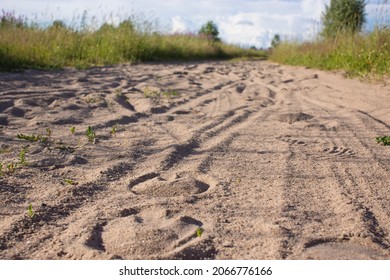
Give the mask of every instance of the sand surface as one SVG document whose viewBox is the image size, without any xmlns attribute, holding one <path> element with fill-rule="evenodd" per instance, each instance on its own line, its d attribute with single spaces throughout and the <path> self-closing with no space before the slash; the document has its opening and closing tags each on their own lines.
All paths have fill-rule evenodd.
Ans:
<svg viewBox="0 0 390 280">
<path fill-rule="evenodd" d="M 10 73 L 0 73 L 0 161 L 6 164 L 21 161 L 19 154 L 24 147 L 27 164 L 10 171 L 3 167 L 3 175 L 0 179 L 0 259 L 390 259 L 390 147 L 377 144 L 374 137 L 390 134 L 390 87 L 379 84 L 370 84 L 344 78 L 339 74 L 282 66 L 268 62 L 212 62 L 206 63 L 130 65 L 96 68 L 81 71 L 69 69 L 62 71 Z M 17 134 L 47 136 L 47 142 L 33 142 L 16 138 Z M 97 135 L 92 143 L 85 134 L 89 125 Z M 196 234 L 199 228 L 204 230 L 200 237 Z M 26 211 L 30 204 L 34 215 Z"/>
</svg>

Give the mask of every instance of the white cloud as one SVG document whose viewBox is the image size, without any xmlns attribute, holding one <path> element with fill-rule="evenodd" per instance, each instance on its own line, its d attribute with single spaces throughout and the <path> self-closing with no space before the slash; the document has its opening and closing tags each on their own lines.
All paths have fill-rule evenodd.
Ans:
<svg viewBox="0 0 390 280">
<path fill-rule="evenodd" d="M 188 26 L 187 28 L 188 23 L 187 23 L 179 16 L 174 16 L 173 18 L 172 16 L 171 23 L 172 24 L 171 31 L 174 33 L 184 33 L 188 31 Z"/>
</svg>

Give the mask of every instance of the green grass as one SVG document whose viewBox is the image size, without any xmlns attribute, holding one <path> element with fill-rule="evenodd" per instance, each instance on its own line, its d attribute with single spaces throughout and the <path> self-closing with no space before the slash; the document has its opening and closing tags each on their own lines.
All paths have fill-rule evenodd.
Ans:
<svg viewBox="0 0 390 280">
<path fill-rule="evenodd" d="M 345 70 L 350 76 L 375 77 L 380 78 L 390 74 L 390 28 L 382 28 L 367 34 L 356 34 L 352 35 L 344 34 L 338 34 L 334 39 L 318 39 L 318 41 L 301 43 L 293 42 L 283 42 L 271 52 L 270 59 L 276 62 L 293 65 L 305 66 L 328 70 L 337 70 L 335 69 Z"/>
<path fill-rule="evenodd" d="M 28 208 L 27 209 L 27 215 L 32 219 L 35 215 L 35 213 L 33 209 L 32 204 L 29 204 Z"/>
<path fill-rule="evenodd" d="M 386 146 L 390 145 L 390 136 L 384 136 L 382 137 L 376 137 L 376 140 L 378 144 L 384 144 L 382 145 Z"/>
<path fill-rule="evenodd" d="M 27 23 L 27 20 L 18 18 L 12 13 L 4 13 L 0 18 L 0 71 L 31 68 L 42 69 L 73 67 L 83 68 L 98 65 L 108 65 L 131 62 L 148 61 L 192 60 L 209 59 L 227 59 L 239 57 L 248 57 L 265 58 L 266 53 L 262 51 L 246 50 L 235 46 L 213 42 L 204 37 L 193 34 L 182 34 L 170 35 L 160 32 L 150 24 L 146 22 L 139 24 L 134 20 L 129 19 L 116 26 L 105 24 L 96 30 L 90 30 L 87 17 L 82 17 L 80 25 L 85 28 L 73 28 L 60 24 L 50 26 L 46 28 L 42 28 L 39 22 Z"/>
<path fill-rule="evenodd" d="M 19 159 L 19 164 L 22 165 L 27 165 L 28 163 L 26 159 L 26 154 L 28 151 L 28 150 L 25 146 L 19 153 L 18 155 Z"/>
<path fill-rule="evenodd" d="M 75 186 L 79 184 L 78 183 L 71 179 L 64 179 L 64 182 L 69 185 Z"/>
<path fill-rule="evenodd" d="M 199 237 L 201 237 L 204 231 L 204 229 L 200 227 L 196 230 L 196 235 Z"/>
<path fill-rule="evenodd" d="M 86 135 L 90 143 L 91 142 L 95 142 L 96 137 L 96 133 L 95 132 L 91 126 L 88 126 L 88 127 L 86 131 Z"/>
<path fill-rule="evenodd" d="M 48 138 L 41 135 L 42 134 L 34 135 L 36 134 L 29 135 L 21 134 L 17 134 L 16 138 L 17 137 L 19 139 L 26 140 L 32 142 L 36 142 L 40 141 L 42 143 L 46 142 L 48 139 Z"/>
</svg>

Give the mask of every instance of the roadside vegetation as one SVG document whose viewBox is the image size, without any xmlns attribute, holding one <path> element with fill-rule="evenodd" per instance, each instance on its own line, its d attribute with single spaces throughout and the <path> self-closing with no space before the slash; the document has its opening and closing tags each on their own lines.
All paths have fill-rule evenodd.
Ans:
<svg viewBox="0 0 390 280">
<path fill-rule="evenodd" d="M 218 31 L 217 26 L 211 22 L 205 24 L 205 28 L 198 33 L 184 34 L 165 34 L 158 31 L 151 23 L 145 22 L 139 23 L 131 18 L 126 19 L 116 25 L 105 23 L 98 28 L 91 28 L 92 24 L 89 24 L 86 14 L 81 18 L 81 23 L 74 27 L 68 26 L 63 22 L 58 20 L 43 28 L 40 22 L 31 22 L 26 18 L 4 10 L 0 18 L 0 71 L 7 71 L 15 69 L 25 69 L 29 68 L 44 69 L 71 67 L 82 68 L 97 65 L 109 65 L 121 63 L 147 61 L 195 60 L 210 59 L 227 59 L 243 57 L 264 58 L 267 54 L 263 51 L 242 49 L 236 46 L 226 44 L 217 39 Z"/>
<path fill-rule="evenodd" d="M 366 7 L 367 2 L 363 0 L 332 0 L 325 10 L 322 16 L 322 31 L 318 38 L 312 42 L 282 41 L 274 45 L 270 55 L 270 59 L 276 62 L 294 65 L 299 65 L 329 70 L 333 70 L 337 69 L 346 70 L 348 74 L 352 76 L 373 77 L 381 78 L 390 74 L 390 31 L 389 22 L 383 22 L 377 25 L 373 31 L 364 33 L 363 34 L 362 29 L 367 20 Z M 386 15 L 389 11 L 386 5 L 389 1 L 383 1 L 383 8 L 378 9 L 376 17 L 389 21 Z"/>
</svg>

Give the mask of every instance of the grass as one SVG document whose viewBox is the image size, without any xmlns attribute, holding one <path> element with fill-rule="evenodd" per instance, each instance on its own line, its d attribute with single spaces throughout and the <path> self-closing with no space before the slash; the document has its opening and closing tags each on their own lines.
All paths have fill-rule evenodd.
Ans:
<svg viewBox="0 0 390 280">
<path fill-rule="evenodd" d="M 19 156 L 19 164 L 22 165 L 27 165 L 28 163 L 26 159 L 26 154 L 28 151 L 28 150 L 25 146 L 20 152 L 18 156 Z"/>
<path fill-rule="evenodd" d="M 21 134 L 17 134 L 17 136 L 15 136 L 19 139 L 26 140 L 32 142 L 36 142 L 40 141 L 42 143 L 46 142 L 48 139 L 48 138 L 43 136 L 40 134 L 37 135 L 33 134 L 29 135 Z"/>
<path fill-rule="evenodd" d="M 35 215 L 35 213 L 33 209 L 32 204 L 29 204 L 27 211 L 27 215 L 32 219 Z"/>
<path fill-rule="evenodd" d="M 390 136 L 384 136 L 382 137 L 377 137 L 376 140 L 378 144 L 384 144 L 382 145 L 386 146 L 390 145 Z"/>
<path fill-rule="evenodd" d="M 176 90 L 171 90 L 163 92 L 162 91 L 162 95 L 165 97 L 170 99 L 171 98 L 178 97 L 180 95 L 178 91 Z"/>
<path fill-rule="evenodd" d="M 63 68 L 68 66 L 82 68 L 97 65 L 108 65 L 131 62 L 150 61 L 190 60 L 211 59 L 228 59 L 238 57 L 250 57 L 265 58 L 266 54 L 264 51 L 245 50 L 236 46 L 212 42 L 208 38 L 194 34 L 164 34 L 153 27 L 150 23 L 144 22 L 140 24 L 133 19 L 126 19 L 118 25 L 103 24 L 99 29 L 91 29 L 86 16 L 81 17 L 81 23 L 77 25 L 82 27 L 69 27 L 57 21 L 52 25 L 45 28 L 38 22 L 27 23 L 27 19 L 19 17 L 12 13 L 4 13 L 0 18 L 0 70 L 5 71 L 31 68 L 40 69 Z"/>
<path fill-rule="evenodd" d="M 111 136 L 115 136 L 116 134 L 116 129 L 117 131 L 115 124 L 113 127 L 112 125 L 110 132 Z"/>
<path fill-rule="evenodd" d="M 200 227 L 196 230 L 196 233 L 199 238 L 200 237 L 201 237 L 204 231 L 204 229 Z"/>
<path fill-rule="evenodd" d="M 69 185 L 76 186 L 78 183 L 71 179 L 64 179 L 64 182 Z"/>
<path fill-rule="evenodd" d="M 26 157 L 26 154 L 28 151 L 27 147 L 23 147 L 19 153 L 18 154 L 18 159 L 19 161 L 15 163 L 16 162 L 5 163 L 7 162 L 0 162 L 0 177 L 3 177 L 7 174 L 11 174 L 15 172 L 15 170 L 23 166 L 27 166 L 28 164 Z"/>
<path fill-rule="evenodd" d="M 90 126 L 89 125 L 86 131 L 86 135 L 89 141 L 90 142 L 94 143 L 96 138 L 96 134 L 92 127 Z"/>
<path fill-rule="evenodd" d="M 389 0 L 378 0 L 375 9 L 368 10 L 366 6 L 366 11 L 367 22 L 374 23 L 374 27 L 368 25 L 363 27 L 371 31 L 353 33 L 346 31 L 335 31 L 337 34 L 326 34 L 320 35 L 314 40 L 306 42 L 302 42 L 291 40 L 282 41 L 277 47 L 272 50 L 270 54 L 270 59 L 276 62 L 293 65 L 305 66 L 327 70 L 342 70 L 346 71 L 347 75 L 354 77 L 375 78 L 382 80 L 390 75 L 390 26 L 389 13 L 390 11 Z"/>
<path fill-rule="evenodd" d="M 367 77 L 371 76 L 382 77 L 390 74 L 390 29 L 379 29 L 367 34 L 353 34 L 355 35 L 340 34 L 331 39 L 319 39 L 314 42 L 299 43 L 295 42 L 284 42 L 271 52 L 270 59 L 276 62 L 294 65 L 298 65 L 329 70 L 335 70 L 337 69 L 346 70 L 350 76 L 358 76 Z"/>
</svg>

